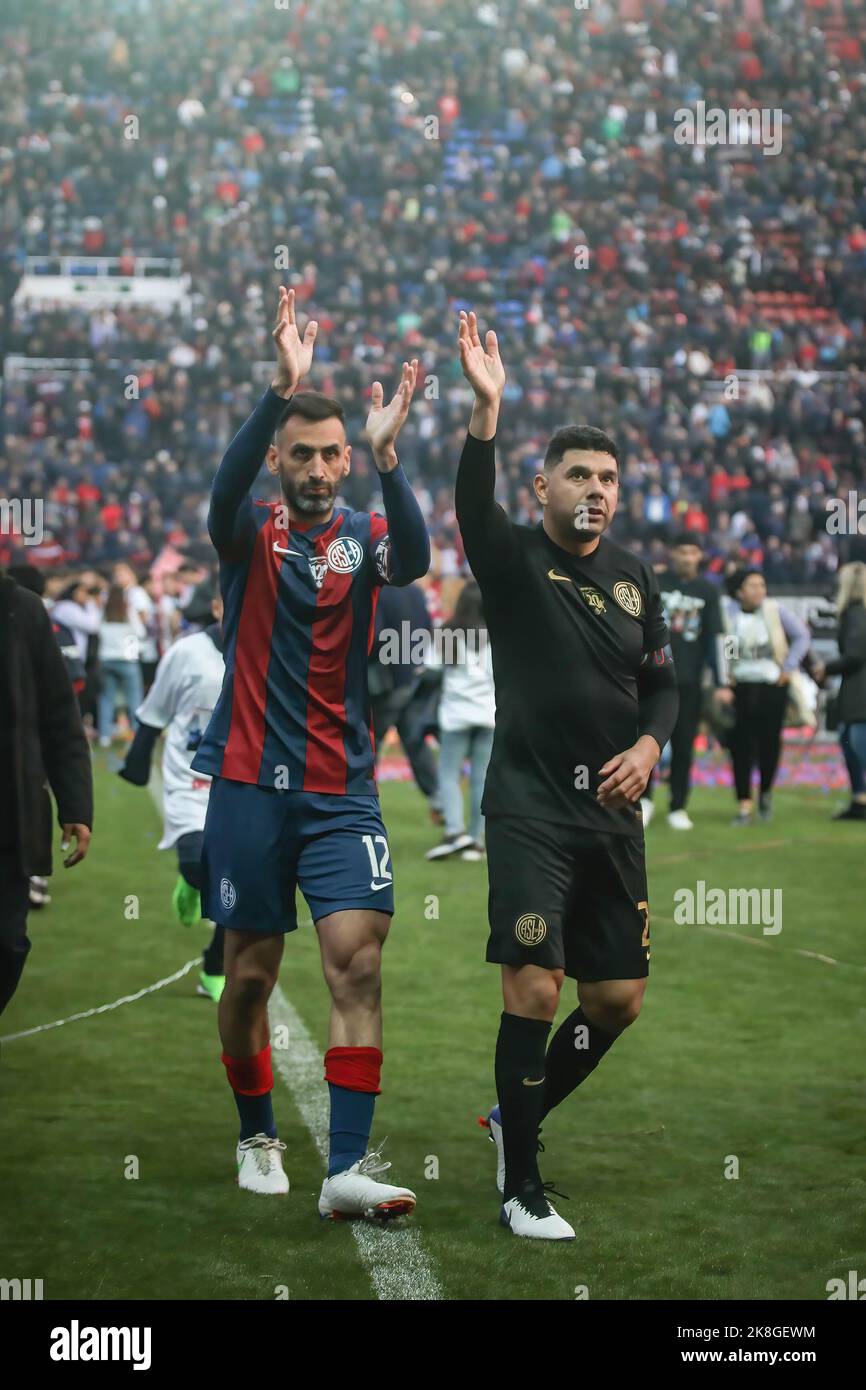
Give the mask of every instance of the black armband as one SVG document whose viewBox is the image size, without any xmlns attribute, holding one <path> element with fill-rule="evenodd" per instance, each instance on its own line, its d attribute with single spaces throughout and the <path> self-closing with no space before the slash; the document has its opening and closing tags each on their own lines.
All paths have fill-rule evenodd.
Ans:
<svg viewBox="0 0 866 1390">
<path fill-rule="evenodd" d="M 661 750 L 669 740 L 679 714 L 679 696 L 670 644 L 645 655 L 637 675 L 639 716 L 638 725 L 639 736 L 647 735 L 654 738 Z"/>
</svg>

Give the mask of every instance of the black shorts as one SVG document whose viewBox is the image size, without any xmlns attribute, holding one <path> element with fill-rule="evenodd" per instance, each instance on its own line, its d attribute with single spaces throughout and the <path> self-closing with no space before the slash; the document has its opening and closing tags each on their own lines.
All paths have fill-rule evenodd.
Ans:
<svg viewBox="0 0 866 1390">
<path fill-rule="evenodd" d="M 531 963 L 550 969 L 564 969 L 567 976 L 586 982 L 647 977 L 650 952 L 644 838 L 602 833 L 538 820 L 488 816 L 485 823 L 489 881 L 489 935 L 486 960 L 516 966 Z"/>
</svg>

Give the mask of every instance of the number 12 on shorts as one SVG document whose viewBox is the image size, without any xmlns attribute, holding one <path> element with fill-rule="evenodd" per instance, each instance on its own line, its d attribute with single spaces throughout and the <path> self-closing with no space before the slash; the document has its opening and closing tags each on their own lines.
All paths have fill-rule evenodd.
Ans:
<svg viewBox="0 0 866 1390">
<path fill-rule="evenodd" d="M 376 887 L 392 882 L 392 873 L 389 867 L 390 853 L 386 837 L 380 834 L 375 835 L 365 834 L 361 838 L 367 850 L 370 862 L 372 879 L 371 886 Z M 382 845 L 381 856 L 377 851 L 376 845 Z"/>
</svg>

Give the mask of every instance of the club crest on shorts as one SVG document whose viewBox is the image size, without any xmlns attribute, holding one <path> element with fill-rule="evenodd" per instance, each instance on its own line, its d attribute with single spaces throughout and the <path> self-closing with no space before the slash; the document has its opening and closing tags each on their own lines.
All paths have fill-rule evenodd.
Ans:
<svg viewBox="0 0 866 1390">
<path fill-rule="evenodd" d="M 579 591 L 584 600 L 587 604 L 591 611 L 598 615 L 605 613 L 606 609 L 604 597 L 601 592 L 596 589 L 589 586 L 581 586 Z"/>
<path fill-rule="evenodd" d="M 643 610 L 643 597 L 639 589 L 632 582 L 620 581 L 614 585 L 613 596 L 616 602 L 628 613 L 634 617 L 639 617 Z"/>
<path fill-rule="evenodd" d="M 351 573 L 360 567 L 363 559 L 363 551 L 361 545 L 355 538 L 346 536 L 335 539 L 328 545 L 326 554 L 327 560 L 327 567 L 339 574 Z"/>
<path fill-rule="evenodd" d="M 228 878 L 223 877 L 220 882 L 220 898 L 221 904 L 224 910 L 230 912 L 235 905 L 237 896 L 234 886 Z"/>
<path fill-rule="evenodd" d="M 534 913 L 522 914 L 515 924 L 515 937 L 522 946 L 532 947 L 538 945 L 545 939 L 547 932 L 547 925 L 543 917 Z"/>
</svg>

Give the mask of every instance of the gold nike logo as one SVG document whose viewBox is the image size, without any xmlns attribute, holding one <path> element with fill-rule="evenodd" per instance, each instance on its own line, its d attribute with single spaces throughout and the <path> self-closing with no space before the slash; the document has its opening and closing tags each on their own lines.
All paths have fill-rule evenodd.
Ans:
<svg viewBox="0 0 866 1390">
<path fill-rule="evenodd" d="M 543 1077 L 538 1080 L 532 1080 L 528 1078 L 523 1078 L 523 1086 L 536 1086 L 544 1083 L 546 1077 Z"/>
<path fill-rule="evenodd" d="M 547 573 L 550 579 L 565 582 L 575 582 L 568 576 L 564 576 L 557 573 L 552 569 L 549 569 Z"/>
</svg>

